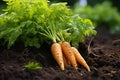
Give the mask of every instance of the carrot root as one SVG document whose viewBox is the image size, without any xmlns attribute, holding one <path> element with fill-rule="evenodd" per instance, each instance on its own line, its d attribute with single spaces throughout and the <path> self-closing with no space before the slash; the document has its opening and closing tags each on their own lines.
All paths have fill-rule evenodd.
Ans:
<svg viewBox="0 0 120 80">
<path fill-rule="evenodd" d="M 70 63 L 73 67 L 74 69 L 78 69 L 76 60 L 73 52 L 72 52 L 70 44 L 67 42 L 62 42 L 61 46 L 62 48 L 62 50 L 68 61 L 70 61 Z"/>
<path fill-rule="evenodd" d="M 51 47 L 51 51 L 54 58 L 60 67 L 62 71 L 63 69 L 64 71 L 64 67 L 63 56 L 61 46 L 59 43 L 53 43 Z"/>
<path fill-rule="evenodd" d="M 62 50 L 63 55 L 64 67 L 68 67 L 70 64 L 70 63 L 67 59 Z M 61 41 L 57 43 L 59 43 L 61 46 L 62 42 L 63 41 Z"/>
<path fill-rule="evenodd" d="M 73 52 L 75 56 L 77 62 L 83 66 L 89 71 L 90 71 L 90 69 L 88 65 L 84 59 L 79 52 L 75 47 L 71 47 L 71 49 Z"/>
</svg>

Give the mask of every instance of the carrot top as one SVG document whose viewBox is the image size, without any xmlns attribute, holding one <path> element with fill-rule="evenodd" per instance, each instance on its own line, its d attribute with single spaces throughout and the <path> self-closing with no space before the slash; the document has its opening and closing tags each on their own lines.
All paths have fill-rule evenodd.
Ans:
<svg viewBox="0 0 120 80">
<path fill-rule="evenodd" d="M 96 31 L 95 31 L 91 21 L 88 19 L 84 19 L 77 15 L 73 13 L 71 9 L 66 6 L 68 4 L 66 3 L 54 3 L 50 4 L 47 0 L 36 0 L 32 1 L 18 0 L 5 0 L 7 4 L 7 8 L 3 10 L 5 12 L 2 14 L 0 14 L 0 39 L 1 39 L 5 40 L 3 42 L 8 44 L 8 48 L 10 48 L 16 41 L 20 40 L 24 42 L 25 46 L 34 46 L 38 48 L 39 48 L 42 43 L 45 42 L 50 43 L 62 41 L 66 41 L 70 42 L 74 45 L 77 46 L 76 44 L 80 41 L 84 41 L 84 39 L 87 35 L 88 36 L 96 34 Z"/>
</svg>

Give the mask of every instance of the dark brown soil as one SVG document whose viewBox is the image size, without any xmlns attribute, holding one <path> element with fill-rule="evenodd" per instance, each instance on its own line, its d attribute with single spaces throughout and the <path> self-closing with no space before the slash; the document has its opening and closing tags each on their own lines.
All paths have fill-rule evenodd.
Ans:
<svg viewBox="0 0 120 80">
<path fill-rule="evenodd" d="M 113 35 L 108 33 L 107 29 L 105 27 L 101 27 L 97 29 L 98 33 L 93 39 L 90 45 L 89 51 L 88 52 L 87 47 L 90 41 L 90 39 L 86 39 L 85 42 L 86 43 L 80 43 L 79 50 L 89 65 L 91 69 L 91 72 L 89 72 L 84 68 L 80 65 L 78 70 L 74 70 L 74 69 L 70 67 L 65 69 L 65 71 L 61 71 L 60 69 L 53 58 L 50 52 L 50 46 L 46 45 L 48 44 L 41 45 L 43 46 L 39 49 L 33 48 L 26 48 L 22 46 L 23 45 L 19 43 L 14 46 L 10 49 L 8 50 L 3 46 L 0 47 L 0 80 L 120 80 L 120 35 L 115 34 Z M 25 64 L 29 62 L 30 61 L 34 61 L 39 62 L 42 67 L 42 69 L 40 70 L 26 70 L 24 67 Z"/>
</svg>

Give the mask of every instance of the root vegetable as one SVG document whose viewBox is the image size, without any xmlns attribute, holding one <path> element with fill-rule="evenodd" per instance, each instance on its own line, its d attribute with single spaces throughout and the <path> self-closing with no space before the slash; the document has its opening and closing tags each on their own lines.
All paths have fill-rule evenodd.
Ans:
<svg viewBox="0 0 120 80">
<path fill-rule="evenodd" d="M 63 59 L 65 68 L 68 68 L 66 67 L 70 66 L 70 60 L 69 62 L 65 55 L 63 55 Z"/>
<path fill-rule="evenodd" d="M 90 71 L 90 69 L 88 65 L 84 59 L 79 52 L 75 47 L 71 47 L 71 49 L 75 56 L 77 62 L 83 66 L 89 71 Z"/>
<path fill-rule="evenodd" d="M 73 52 L 72 52 L 70 44 L 67 42 L 62 42 L 61 46 L 62 48 L 62 50 L 68 61 L 70 61 L 70 63 L 73 67 L 74 69 L 78 69 L 76 60 Z"/>
<path fill-rule="evenodd" d="M 53 43 L 51 47 L 51 51 L 54 58 L 60 67 L 62 71 L 63 69 L 64 71 L 64 67 L 63 56 L 61 46 L 59 43 Z"/>
</svg>

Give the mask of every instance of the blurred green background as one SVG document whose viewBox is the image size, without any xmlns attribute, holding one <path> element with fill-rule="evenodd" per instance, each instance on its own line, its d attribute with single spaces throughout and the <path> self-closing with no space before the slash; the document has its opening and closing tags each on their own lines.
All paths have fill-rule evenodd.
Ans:
<svg viewBox="0 0 120 80">
<path fill-rule="evenodd" d="M 120 5 L 119 4 L 120 4 L 120 0 L 87 0 L 88 5 L 94 6 L 95 4 L 98 4 L 104 1 L 109 1 L 112 2 L 113 6 L 116 6 L 119 10 L 120 11 Z M 52 2 L 68 2 L 68 5 L 73 6 L 75 3 L 79 2 L 80 0 L 48 0 Z M 3 2 L 3 0 L 0 0 L 0 5 L 2 4 L 6 4 Z M 0 6 L 1 7 L 1 6 Z M 0 9 L 1 9 L 1 8 Z"/>
<path fill-rule="evenodd" d="M 88 5 L 95 6 L 93 5 L 99 4 L 105 1 L 109 1 L 112 2 L 113 6 L 117 7 L 119 10 L 120 12 L 120 7 L 119 3 L 120 5 L 120 0 L 87 0 Z M 51 0 L 49 1 L 56 2 L 68 2 L 68 5 L 73 6 L 75 3 L 81 1 L 79 0 Z"/>
</svg>

